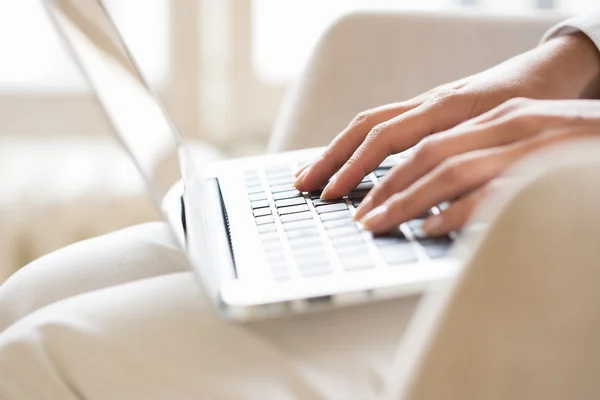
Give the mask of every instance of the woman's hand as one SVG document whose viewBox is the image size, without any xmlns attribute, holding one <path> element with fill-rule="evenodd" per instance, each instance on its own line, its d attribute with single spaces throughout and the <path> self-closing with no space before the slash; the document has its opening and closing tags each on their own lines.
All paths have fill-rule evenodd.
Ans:
<svg viewBox="0 0 600 400">
<path fill-rule="evenodd" d="M 596 80 L 600 74 L 600 55 L 591 41 L 581 34 L 553 39 L 541 46 L 476 75 L 434 89 L 408 101 L 383 106 L 359 114 L 342 133 L 337 136 L 320 158 L 299 170 L 295 186 L 302 191 L 316 190 L 335 174 L 321 195 L 329 199 L 343 196 L 352 190 L 365 176 L 379 165 L 388 155 L 406 150 L 432 134 L 450 129 L 461 123 L 486 112 L 514 97 L 525 97 L 539 99 L 574 99 L 593 95 L 597 89 Z M 406 187 L 406 178 L 403 182 L 396 187 Z M 484 139 L 477 139 L 483 142 L 478 146 L 485 147 Z"/>
<path fill-rule="evenodd" d="M 590 135 L 600 135 L 600 101 L 586 100 L 546 101 L 515 98 L 475 119 L 444 132 L 432 135 L 421 143 L 413 156 L 394 168 L 364 199 L 355 216 L 366 228 L 375 232 L 384 232 L 421 214 L 428 209 L 446 201 L 451 201 L 450 206 L 439 214 L 428 218 L 422 229 L 431 237 L 460 229 L 467 221 L 475 207 L 489 189 L 492 181 L 513 163 L 531 152 L 548 145 L 562 141 Z"/>
</svg>

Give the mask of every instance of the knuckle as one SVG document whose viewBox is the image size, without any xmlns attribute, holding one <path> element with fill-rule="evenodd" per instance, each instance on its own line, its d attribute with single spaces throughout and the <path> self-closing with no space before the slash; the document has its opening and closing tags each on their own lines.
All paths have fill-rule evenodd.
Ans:
<svg viewBox="0 0 600 400">
<path fill-rule="evenodd" d="M 434 93 L 430 100 L 433 103 L 437 105 L 444 106 L 450 104 L 454 104 L 463 101 L 468 94 L 457 88 L 451 87 L 442 89 Z"/>
<path fill-rule="evenodd" d="M 379 184 L 374 187 L 370 194 L 373 200 L 380 200 L 385 198 L 389 198 L 391 196 L 395 193 L 394 186 L 394 182 L 396 179 L 396 175 L 397 167 L 395 167 L 388 175 L 379 182 Z"/>
<path fill-rule="evenodd" d="M 540 122 L 542 118 L 539 116 L 523 112 L 514 112 L 508 121 L 509 124 L 513 126 L 517 129 L 522 129 L 536 126 Z"/>
<path fill-rule="evenodd" d="M 502 107 L 507 110 L 512 110 L 517 109 L 523 107 L 528 104 L 531 100 L 527 98 L 523 97 L 513 97 L 502 103 L 501 107 Z"/>
<path fill-rule="evenodd" d="M 358 125 L 370 125 L 370 124 L 372 120 L 373 112 L 370 110 L 366 110 L 357 114 L 352 120 L 351 125 L 355 126 Z"/>
<path fill-rule="evenodd" d="M 468 173 L 468 168 L 465 168 L 465 163 L 459 160 L 455 159 L 450 159 L 441 164 L 441 178 L 443 182 L 447 184 L 454 185 L 459 184 L 467 180 Z"/>
<path fill-rule="evenodd" d="M 371 129 L 368 135 L 368 136 L 371 140 L 379 137 L 384 133 L 386 132 L 389 125 L 389 123 L 388 122 L 384 122 L 376 125 Z"/>
<path fill-rule="evenodd" d="M 427 138 L 422 141 L 419 145 L 415 153 L 415 159 L 424 164 L 429 165 L 436 164 L 441 157 L 441 146 L 439 141 L 431 138 Z"/>
</svg>

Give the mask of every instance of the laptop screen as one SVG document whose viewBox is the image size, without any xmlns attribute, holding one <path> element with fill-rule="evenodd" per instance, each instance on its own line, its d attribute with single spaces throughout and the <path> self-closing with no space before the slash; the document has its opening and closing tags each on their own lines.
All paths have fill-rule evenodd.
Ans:
<svg viewBox="0 0 600 400">
<path fill-rule="evenodd" d="M 141 75 L 100 0 L 52 0 L 45 2 L 50 14 L 66 41 L 80 67 L 87 77 L 113 126 L 119 137 L 142 173 L 155 200 L 159 203 L 169 189 L 181 176 L 177 154 L 182 141 L 156 96 Z"/>
</svg>

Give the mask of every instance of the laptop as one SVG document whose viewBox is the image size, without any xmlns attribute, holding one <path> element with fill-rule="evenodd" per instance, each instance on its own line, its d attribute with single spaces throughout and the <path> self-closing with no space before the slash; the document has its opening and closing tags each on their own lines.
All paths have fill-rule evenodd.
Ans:
<svg viewBox="0 0 600 400">
<path fill-rule="evenodd" d="M 100 0 L 45 0 L 45 5 L 60 37 L 92 87 L 117 136 L 144 178 L 150 194 L 161 209 L 187 255 L 203 290 L 223 317 L 243 321 L 299 313 L 416 294 L 432 283 L 453 276 L 458 268 L 457 260 L 447 254 L 453 237 L 427 238 L 420 228 L 427 214 L 406 223 L 386 235 L 374 236 L 351 219 L 366 193 L 395 165 L 410 155 L 402 154 L 389 158 L 365 178 L 347 197 L 334 201 L 323 201 L 319 192 L 299 193 L 293 186 L 295 169 L 319 155 L 323 149 L 310 149 L 227 161 L 204 166 L 189 144 L 184 143 L 158 99 L 142 76 L 113 22 Z M 426 214 L 439 213 L 439 208 L 434 207 Z"/>
</svg>

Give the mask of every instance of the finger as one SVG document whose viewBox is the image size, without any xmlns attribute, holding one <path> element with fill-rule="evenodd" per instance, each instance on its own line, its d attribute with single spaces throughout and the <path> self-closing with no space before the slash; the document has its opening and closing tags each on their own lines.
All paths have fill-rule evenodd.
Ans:
<svg viewBox="0 0 600 400">
<path fill-rule="evenodd" d="M 430 100 L 409 111 L 373 128 L 364 141 L 352 155 L 333 180 L 325 188 L 322 196 L 327 199 L 340 197 L 351 191 L 365 176 L 376 168 L 385 158 L 391 154 L 397 153 L 413 146 L 425 137 L 433 133 L 448 129 L 460 123 L 466 119 L 470 108 L 470 98 L 459 95 L 454 95 Z"/>
<path fill-rule="evenodd" d="M 298 168 L 294 174 L 296 178 L 302 174 L 313 162 L 314 161 L 310 161 L 305 163 L 299 168 Z"/>
<path fill-rule="evenodd" d="M 396 116 L 412 109 L 420 104 L 421 99 L 413 99 L 406 102 L 390 104 L 365 112 L 361 113 L 356 117 L 352 121 L 331 143 L 317 160 L 305 168 L 294 184 L 297 189 L 301 191 L 309 191 L 314 190 L 322 185 L 343 165 L 359 146 L 363 141 L 368 132 L 375 126 Z"/>
<path fill-rule="evenodd" d="M 481 186 L 502 173 L 512 162 L 520 157 L 526 151 L 521 148 L 506 148 L 498 148 L 482 150 L 463 156 L 454 158 L 442 164 L 403 192 L 396 194 L 362 218 L 360 222 L 367 229 L 377 233 L 388 231 L 396 226 L 421 214 L 432 207 L 445 201 L 457 198 Z"/>
<path fill-rule="evenodd" d="M 532 136 L 538 133 L 538 129 L 531 129 L 531 125 L 519 126 L 521 120 L 513 119 L 508 116 L 501 116 L 478 125 L 461 125 L 447 131 L 433 135 L 420 143 L 414 155 L 395 168 L 373 188 L 356 212 L 355 219 L 359 219 L 393 195 L 404 190 L 450 157 L 482 149 L 506 145 Z"/>
<path fill-rule="evenodd" d="M 438 214 L 429 216 L 425 221 L 422 227 L 423 232 L 430 237 L 442 236 L 451 232 L 459 231 L 468 221 L 476 208 L 487 195 L 489 191 L 489 184 L 477 189 L 467 195 L 462 197 L 450 204 L 450 206 Z"/>
<path fill-rule="evenodd" d="M 541 148 L 567 140 L 571 140 L 584 137 L 596 136 L 600 133 L 597 125 L 587 125 L 570 128 L 553 130 L 519 142 L 496 148 L 476 151 L 464 156 L 458 157 L 444 163 L 401 193 L 395 195 L 360 220 L 365 228 L 376 233 L 388 231 L 398 225 L 421 214 L 432 207 L 445 201 L 459 197 L 465 193 L 472 191 L 499 175 L 509 166 L 526 155 Z"/>
</svg>

